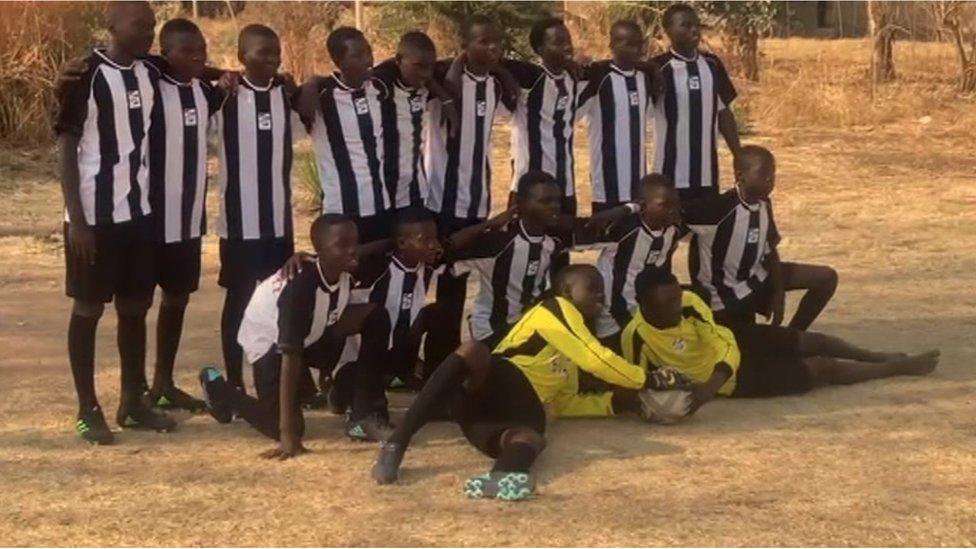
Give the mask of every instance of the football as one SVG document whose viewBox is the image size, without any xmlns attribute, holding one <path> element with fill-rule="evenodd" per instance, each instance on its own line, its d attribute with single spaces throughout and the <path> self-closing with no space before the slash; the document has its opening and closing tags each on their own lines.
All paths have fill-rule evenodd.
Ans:
<svg viewBox="0 0 976 549">
<path fill-rule="evenodd" d="M 646 422 L 661 424 L 674 424 L 690 413 L 692 402 L 690 392 L 685 390 L 671 390 L 659 391 L 651 389 L 644 389 L 638 394 L 641 401 L 641 416 Z"/>
</svg>

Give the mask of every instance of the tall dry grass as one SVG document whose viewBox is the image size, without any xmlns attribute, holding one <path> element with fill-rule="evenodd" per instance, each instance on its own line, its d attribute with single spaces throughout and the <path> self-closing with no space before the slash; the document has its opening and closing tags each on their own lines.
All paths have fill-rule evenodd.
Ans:
<svg viewBox="0 0 976 549">
<path fill-rule="evenodd" d="M 97 3 L 33 2 L 0 2 L 0 142 L 7 146 L 35 146 L 51 140 L 51 121 L 55 106 L 54 85 L 58 69 L 65 60 L 78 55 L 97 40 L 103 7 Z"/>
</svg>

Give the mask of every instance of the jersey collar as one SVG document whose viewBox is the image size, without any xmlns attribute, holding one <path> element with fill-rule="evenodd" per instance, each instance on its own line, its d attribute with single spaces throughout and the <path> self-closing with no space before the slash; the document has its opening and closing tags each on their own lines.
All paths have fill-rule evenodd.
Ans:
<svg viewBox="0 0 976 549">
<path fill-rule="evenodd" d="M 663 235 L 667 231 L 668 227 L 667 226 L 661 229 L 651 229 L 642 218 L 640 221 L 642 229 L 647 233 L 655 237 L 659 237 Z"/>
<path fill-rule="evenodd" d="M 327 282 L 321 269 L 320 263 L 316 260 L 315 265 L 320 285 L 323 289 L 331 293 L 335 292 L 340 288 L 347 273 L 341 273 L 337 282 L 331 285 Z"/>
<path fill-rule="evenodd" d="M 341 75 L 338 71 L 334 71 L 333 75 L 339 87 L 346 91 L 356 91 L 361 90 L 365 88 L 366 84 L 369 80 L 369 78 L 366 79 L 360 87 L 353 87 L 345 83 Z"/>
<path fill-rule="evenodd" d="M 470 78 L 476 81 L 480 82 L 488 80 L 491 76 L 491 73 L 486 74 L 481 76 L 473 74 L 467 67 L 467 65 L 465 65 L 463 72 Z"/>
<path fill-rule="evenodd" d="M 621 68 L 611 61 L 609 65 L 612 70 L 616 72 L 625 76 L 633 76 L 636 72 L 636 68 L 629 70 L 625 70 Z"/>
<path fill-rule="evenodd" d="M 670 51 L 671 55 L 680 60 L 687 62 L 694 62 L 698 60 L 699 56 L 699 52 L 696 50 L 694 56 L 690 58 L 682 55 L 672 48 L 668 51 Z"/>
<path fill-rule="evenodd" d="M 750 204 L 741 199 L 737 189 L 732 190 L 735 194 L 736 198 L 741 206 L 750 211 L 754 212 L 759 210 L 763 202 L 758 202 L 755 204 Z"/>
<path fill-rule="evenodd" d="M 554 73 L 549 70 L 542 62 L 539 65 L 548 77 L 555 80 L 559 80 L 564 79 L 568 74 L 568 70 L 564 69 L 559 73 Z"/>
<path fill-rule="evenodd" d="M 245 74 L 241 73 L 241 80 L 250 88 L 256 91 L 265 92 L 270 91 L 275 84 L 275 79 L 273 76 L 266 86 L 259 86 L 250 81 Z"/>
<path fill-rule="evenodd" d="M 399 270 L 406 272 L 415 272 L 419 271 L 422 266 L 422 263 L 419 263 L 413 267 L 407 267 L 395 254 L 391 256 L 392 261 Z"/>
<path fill-rule="evenodd" d="M 193 78 L 188 82 L 182 82 L 174 78 L 164 71 L 161 70 L 162 78 L 174 85 L 180 87 L 190 87 L 194 84 L 197 79 Z"/>
<path fill-rule="evenodd" d="M 532 243 L 538 243 L 545 239 L 545 234 L 537 236 L 533 236 L 528 233 L 525 228 L 522 221 L 520 219 L 518 222 L 518 230 L 522 237 L 526 240 Z"/>
<path fill-rule="evenodd" d="M 135 67 L 135 63 L 140 60 L 137 59 L 128 65 L 121 65 L 114 61 L 108 57 L 104 48 L 94 48 L 94 53 L 100 57 L 103 61 L 117 69 L 124 70 L 130 70 Z"/>
</svg>

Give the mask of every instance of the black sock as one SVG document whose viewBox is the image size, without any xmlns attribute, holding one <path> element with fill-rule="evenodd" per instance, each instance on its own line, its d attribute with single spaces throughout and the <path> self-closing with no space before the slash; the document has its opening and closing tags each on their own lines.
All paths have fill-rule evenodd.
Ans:
<svg viewBox="0 0 976 549">
<path fill-rule="evenodd" d="M 350 418 L 355 421 L 375 413 L 386 416 L 387 406 L 382 368 L 384 360 L 387 356 L 387 347 L 390 331 L 390 323 L 385 310 L 377 308 L 364 319 L 361 331 L 361 344 L 355 367 L 355 383 Z"/>
<path fill-rule="evenodd" d="M 521 442 L 513 442 L 503 446 L 491 471 L 512 472 L 523 472 L 527 473 L 534 462 L 539 453 L 537 449 L 534 445 Z"/>
<path fill-rule="evenodd" d="M 274 440 L 278 440 L 280 436 L 277 408 L 241 392 L 231 385 L 223 377 L 207 382 L 207 389 L 216 400 L 224 402 L 239 416 L 260 433 Z"/>
<path fill-rule="evenodd" d="M 87 317 L 74 314 L 70 317 L 68 331 L 68 351 L 70 366 L 78 398 L 80 413 L 85 413 L 98 405 L 94 381 L 94 374 L 95 338 L 99 317 Z"/>
<path fill-rule="evenodd" d="M 134 316 L 127 316 L 119 315 L 118 320 L 117 341 L 121 364 L 121 375 L 122 403 L 134 403 L 138 401 L 145 387 L 146 324 L 144 315 Z"/>
<path fill-rule="evenodd" d="M 161 391 L 173 385 L 173 378 L 174 364 L 181 337 L 184 319 L 185 307 L 175 306 L 169 306 L 161 303 L 157 323 L 157 341 L 156 362 L 153 385 L 154 391 Z"/>
<path fill-rule="evenodd" d="M 391 436 L 388 441 L 407 446 L 413 435 L 423 427 L 429 420 L 431 416 L 441 409 L 456 392 L 460 390 L 467 372 L 467 366 L 463 358 L 453 352 L 437 367 L 407 411 L 403 421 Z"/>
<path fill-rule="evenodd" d="M 235 387 L 244 388 L 242 362 L 243 364 L 243 351 L 237 341 L 238 333 L 245 309 L 250 296 L 249 292 L 245 292 L 239 289 L 227 288 L 221 320 L 221 338 L 223 355 L 228 383 Z"/>
</svg>

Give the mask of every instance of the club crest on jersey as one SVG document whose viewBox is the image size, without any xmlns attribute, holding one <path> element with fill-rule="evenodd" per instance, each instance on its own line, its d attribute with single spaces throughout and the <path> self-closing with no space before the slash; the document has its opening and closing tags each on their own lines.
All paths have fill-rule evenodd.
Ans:
<svg viewBox="0 0 976 549">
<path fill-rule="evenodd" d="M 358 98 L 354 101 L 356 113 L 360 115 L 369 113 L 369 107 L 367 98 L 361 97 L 363 98 Z"/>
<path fill-rule="evenodd" d="M 637 91 L 630 91 L 628 92 L 629 98 L 629 102 L 631 106 L 635 106 L 639 105 L 639 95 Z"/>
<path fill-rule="evenodd" d="M 196 108 L 187 108 L 183 110 L 184 126 L 197 126 L 197 112 Z"/>
<path fill-rule="evenodd" d="M 682 338 L 676 338 L 672 343 L 672 347 L 675 351 L 680 352 L 684 352 L 687 346 L 686 341 Z"/>
<path fill-rule="evenodd" d="M 127 91 L 128 109 L 139 109 L 142 105 L 140 92 L 137 90 Z"/>
<path fill-rule="evenodd" d="M 556 110 L 566 110 L 568 103 L 568 96 L 564 95 L 558 98 L 556 104 Z"/>
<path fill-rule="evenodd" d="M 481 117 L 486 116 L 487 108 L 487 102 L 482 100 L 476 103 L 476 116 Z"/>
<path fill-rule="evenodd" d="M 272 130 L 272 116 L 270 112 L 259 112 L 257 118 L 257 126 L 259 130 Z"/>
<path fill-rule="evenodd" d="M 659 250 L 653 250 L 648 253 L 645 263 L 649 265 L 652 264 L 656 264 L 660 257 L 661 253 Z"/>
<path fill-rule="evenodd" d="M 747 242 L 750 244 L 754 244 L 759 242 L 760 231 L 759 228 L 749 228 L 747 236 Z"/>
<path fill-rule="evenodd" d="M 696 75 L 697 76 L 689 76 L 688 81 L 688 88 L 692 90 L 699 90 L 701 87 L 700 77 Z"/>
<path fill-rule="evenodd" d="M 415 113 L 423 111 L 424 105 L 424 99 L 421 97 L 411 97 L 409 100 L 410 111 Z"/>
<path fill-rule="evenodd" d="M 413 297 L 413 293 L 404 293 L 402 296 L 400 307 L 401 310 L 408 310 L 412 308 Z"/>
<path fill-rule="evenodd" d="M 526 270 L 526 276 L 534 276 L 538 273 L 540 265 L 540 260 L 533 260 L 528 263 Z"/>
</svg>

